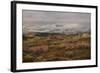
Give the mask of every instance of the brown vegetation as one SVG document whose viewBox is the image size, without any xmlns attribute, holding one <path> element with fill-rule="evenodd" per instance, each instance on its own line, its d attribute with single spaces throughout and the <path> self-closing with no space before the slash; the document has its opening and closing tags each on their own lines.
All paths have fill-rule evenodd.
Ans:
<svg viewBox="0 0 100 73">
<path fill-rule="evenodd" d="M 91 52 L 90 54 L 91 49 L 89 48 L 91 48 L 90 45 L 91 47 L 90 42 L 90 34 L 88 33 L 81 33 L 76 35 L 72 35 L 58 34 L 53 34 L 53 35 L 51 34 L 43 36 L 42 35 L 38 35 L 31 33 L 29 34 L 28 33 L 26 37 L 23 37 L 23 62 L 34 62 L 49 61 L 56 61 L 71 60 L 77 60 L 90 59 Z M 29 37 L 27 36 L 29 35 Z"/>
</svg>

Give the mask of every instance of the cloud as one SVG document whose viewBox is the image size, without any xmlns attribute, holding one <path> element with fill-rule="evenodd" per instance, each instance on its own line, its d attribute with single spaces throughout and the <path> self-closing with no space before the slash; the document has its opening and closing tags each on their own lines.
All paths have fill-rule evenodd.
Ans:
<svg viewBox="0 0 100 73">
<path fill-rule="evenodd" d="M 56 32 L 54 31 L 58 32 L 56 31 L 61 32 L 66 32 L 66 33 L 70 31 L 76 32 L 79 31 L 86 31 L 88 30 L 89 32 L 90 26 L 91 23 L 90 22 L 91 14 L 89 13 L 84 13 L 68 12 L 59 12 L 49 11 L 51 12 L 47 11 L 37 11 L 27 10 L 23 10 L 23 31 L 24 33 L 31 32 Z"/>
</svg>

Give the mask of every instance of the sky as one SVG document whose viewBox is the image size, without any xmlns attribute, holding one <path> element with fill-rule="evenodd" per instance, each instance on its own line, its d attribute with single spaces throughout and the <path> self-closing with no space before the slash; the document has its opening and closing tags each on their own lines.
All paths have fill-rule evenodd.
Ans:
<svg viewBox="0 0 100 73">
<path fill-rule="evenodd" d="M 62 33 L 62 32 L 67 34 L 71 33 L 84 32 L 90 31 L 91 25 L 91 15 L 90 13 L 86 13 L 70 12 L 66 12 L 50 11 L 44 11 L 28 10 L 23 10 L 22 17 L 22 25 L 23 23 L 22 30 L 23 28 L 23 33 L 34 32 L 50 32 L 54 33 L 54 32 L 58 33 Z"/>
</svg>

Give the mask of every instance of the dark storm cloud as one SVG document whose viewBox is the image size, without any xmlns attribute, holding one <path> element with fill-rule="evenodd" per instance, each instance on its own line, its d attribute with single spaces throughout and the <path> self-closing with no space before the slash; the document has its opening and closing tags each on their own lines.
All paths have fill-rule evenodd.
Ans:
<svg viewBox="0 0 100 73">
<path fill-rule="evenodd" d="M 88 30 L 89 32 L 90 28 L 90 21 L 91 23 L 90 18 L 91 14 L 87 13 L 83 13 L 69 12 L 62 12 L 46 11 L 35 11 L 27 10 L 23 10 L 23 32 L 34 32 L 38 31 L 45 32 L 53 32 L 55 29 L 55 32 L 64 32 L 66 31 L 65 30 L 69 29 L 68 30 L 76 32 L 79 31 L 86 31 Z M 66 32 L 67 33 L 67 30 Z"/>
</svg>

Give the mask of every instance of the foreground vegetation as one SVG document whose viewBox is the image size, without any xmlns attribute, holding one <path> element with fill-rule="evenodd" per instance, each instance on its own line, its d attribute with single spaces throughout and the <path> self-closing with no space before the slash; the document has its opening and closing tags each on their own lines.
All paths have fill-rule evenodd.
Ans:
<svg viewBox="0 0 100 73">
<path fill-rule="evenodd" d="M 90 58 L 91 53 L 90 50 L 91 52 L 90 37 L 90 33 L 84 32 L 85 33 L 73 34 L 66 35 L 66 34 L 50 33 L 29 33 L 25 35 L 23 35 L 23 62 L 35 62 L 50 61 L 58 61 L 73 60 L 81 60 L 90 59 L 91 57 Z"/>
</svg>

